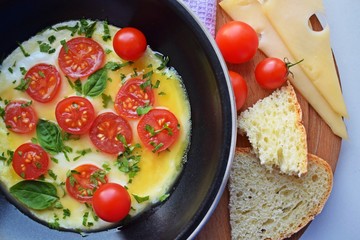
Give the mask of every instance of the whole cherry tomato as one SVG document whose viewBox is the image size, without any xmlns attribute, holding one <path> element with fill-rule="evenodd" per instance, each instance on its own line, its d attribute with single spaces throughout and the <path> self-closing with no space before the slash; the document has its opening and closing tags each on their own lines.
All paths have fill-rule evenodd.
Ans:
<svg viewBox="0 0 360 240">
<path fill-rule="evenodd" d="M 243 22 L 239 21 L 232 21 L 223 25 L 219 30 L 216 35 L 215 39 L 218 46 L 226 62 L 238 64 L 246 62 L 253 58 L 258 48 L 259 41 L 258 36 L 254 29 L 249 25 Z"/>
<path fill-rule="evenodd" d="M 244 104 L 246 100 L 248 93 L 248 89 L 247 84 L 243 77 L 239 74 L 233 71 L 229 71 L 229 74 L 233 89 L 235 97 L 237 111 L 238 109 L 239 111 Z"/>
<path fill-rule="evenodd" d="M 118 56 L 125 60 L 132 61 L 134 61 L 141 57 L 144 53 L 146 49 L 147 45 L 147 41 L 145 35 L 139 30 L 135 28 L 131 27 L 127 27 L 120 29 L 115 35 L 113 39 L 113 47 Z"/>
</svg>

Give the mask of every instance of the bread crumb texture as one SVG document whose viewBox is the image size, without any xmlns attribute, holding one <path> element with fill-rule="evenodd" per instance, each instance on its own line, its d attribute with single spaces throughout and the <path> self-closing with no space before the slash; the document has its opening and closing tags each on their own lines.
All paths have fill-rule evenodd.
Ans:
<svg viewBox="0 0 360 240">
<path fill-rule="evenodd" d="M 333 176 L 330 166 L 323 160 L 313 155 L 309 154 L 309 164 L 307 174 L 301 177 L 286 175 L 277 170 L 270 172 L 261 164 L 255 154 L 251 153 L 249 148 L 242 151 L 237 150 L 231 171 L 229 188 L 230 192 L 230 200 L 229 204 L 230 212 L 230 220 L 232 235 L 232 239 L 281 239 L 289 237 L 303 227 L 319 213 L 320 213 L 330 193 L 332 186 Z"/>
<path fill-rule="evenodd" d="M 291 175 L 300 175 L 306 173 L 307 169 L 307 151 L 306 132 L 302 122 L 302 114 L 301 109 L 296 97 L 296 94 L 292 86 L 288 82 L 288 85 L 276 90 L 270 95 L 258 101 L 251 107 L 239 115 L 237 124 L 241 134 L 246 134 L 255 152 L 262 164 L 266 165 L 270 169 L 274 166 L 280 168 L 280 171 Z"/>
</svg>

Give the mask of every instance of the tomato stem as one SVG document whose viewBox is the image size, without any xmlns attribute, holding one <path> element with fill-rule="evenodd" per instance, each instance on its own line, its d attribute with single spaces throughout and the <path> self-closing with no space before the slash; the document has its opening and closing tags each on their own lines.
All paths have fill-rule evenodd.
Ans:
<svg viewBox="0 0 360 240">
<path fill-rule="evenodd" d="M 284 58 L 284 61 L 286 65 L 287 69 L 288 69 L 302 62 L 303 61 L 305 60 L 303 59 L 302 59 L 297 62 L 293 63 L 289 62 L 290 61 L 286 58 Z"/>
</svg>

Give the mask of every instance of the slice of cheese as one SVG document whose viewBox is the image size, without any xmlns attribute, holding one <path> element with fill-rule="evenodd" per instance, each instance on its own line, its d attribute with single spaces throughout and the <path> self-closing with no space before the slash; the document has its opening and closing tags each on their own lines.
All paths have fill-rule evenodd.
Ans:
<svg viewBox="0 0 360 240">
<path fill-rule="evenodd" d="M 224 10 L 232 19 L 245 22 L 252 26 L 259 35 L 259 49 L 268 56 L 275 57 L 282 59 L 286 57 L 292 62 L 295 62 L 292 56 L 271 24 L 263 13 L 261 4 L 256 0 L 224 0 L 219 3 Z M 341 116 L 334 111 L 328 103 L 318 91 L 309 78 L 307 77 L 299 66 L 295 65 L 291 70 L 294 74 L 294 78 L 289 74 L 289 79 L 295 87 L 329 126 L 335 134 L 343 138 L 347 138 L 347 133 L 346 128 Z"/>
<path fill-rule="evenodd" d="M 324 8 L 321 0 L 267 0 L 262 4 L 263 11 L 270 21 L 295 59 L 295 61 L 304 60 L 300 65 L 304 71 L 314 84 L 319 91 L 334 110 L 342 116 L 347 117 L 347 112 L 344 100 L 342 94 L 334 62 L 330 44 L 330 40 L 329 25 L 325 26 L 322 31 L 313 31 L 309 26 L 309 19 L 313 14 L 320 13 L 324 14 Z"/>
</svg>

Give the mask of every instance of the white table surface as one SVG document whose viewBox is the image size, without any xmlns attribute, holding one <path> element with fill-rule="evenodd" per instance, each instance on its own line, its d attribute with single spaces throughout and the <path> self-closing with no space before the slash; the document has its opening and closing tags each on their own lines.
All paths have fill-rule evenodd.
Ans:
<svg viewBox="0 0 360 240">
<path fill-rule="evenodd" d="M 349 136 L 349 140 L 343 140 L 338 163 L 334 177 L 334 183 L 333 190 L 321 214 L 317 216 L 300 240 L 336 240 L 340 239 L 351 240 L 360 239 L 359 229 L 360 225 L 360 121 L 360 76 L 359 72 L 360 68 L 360 49 L 359 45 L 360 41 L 360 0 L 323 0 L 326 9 L 327 21 L 330 27 L 331 33 L 331 42 L 338 66 L 345 100 L 350 118 L 345 120 Z"/>
</svg>

